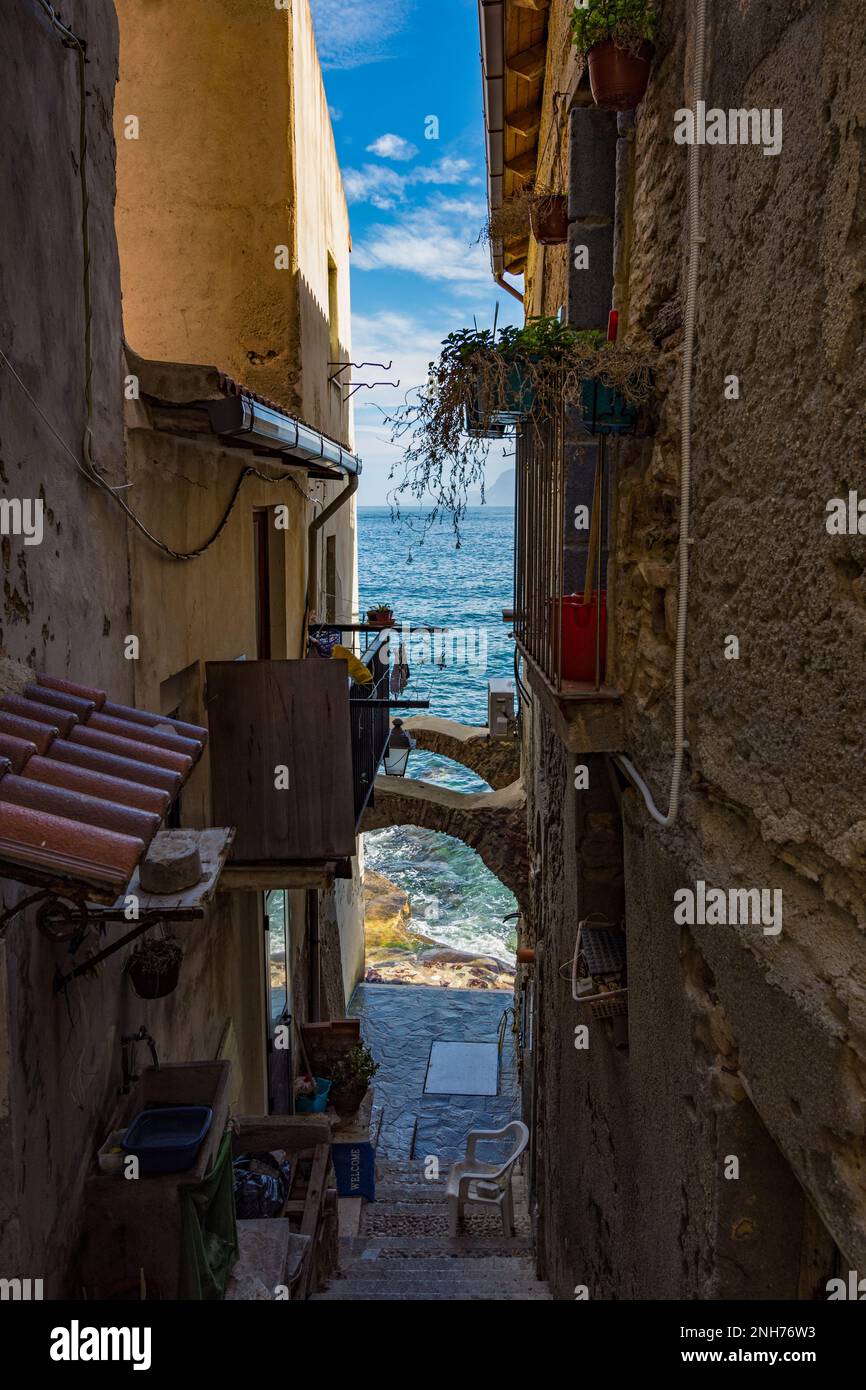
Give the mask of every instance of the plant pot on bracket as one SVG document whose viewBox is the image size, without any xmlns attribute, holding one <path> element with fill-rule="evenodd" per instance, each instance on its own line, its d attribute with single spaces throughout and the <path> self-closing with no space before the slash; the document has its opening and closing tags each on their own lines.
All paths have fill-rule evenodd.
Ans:
<svg viewBox="0 0 866 1390">
<path fill-rule="evenodd" d="M 558 245 L 566 243 L 568 238 L 568 208 L 566 195 L 541 195 L 533 199 L 530 208 L 530 221 L 532 233 L 537 243 L 541 245 Z"/>
<path fill-rule="evenodd" d="M 155 999 L 167 996 L 177 988 L 184 950 L 174 938 L 161 938 L 146 941 L 135 949 L 126 964 L 126 972 L 135 992 L 140 998 Z"/>
<path fill-rule="evenodd" d="M 606 110 L 624 112 L 636 108 L 644 97 L 648 82 L 654 46 L 648 41 L 642 42 L 636 52 L 628 48 L 619 47 L 613 39 L 605 39 L 590 48 L 587 55 L 591 90 L 596 107 Z"/>
</svg>

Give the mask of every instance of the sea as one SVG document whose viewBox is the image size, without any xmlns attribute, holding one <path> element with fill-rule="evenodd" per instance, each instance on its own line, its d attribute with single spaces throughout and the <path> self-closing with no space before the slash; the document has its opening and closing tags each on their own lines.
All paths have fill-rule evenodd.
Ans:
<svg viewBox="0 0 866 1390">
<path fill-rule="evenodd" d="M 508 507 L 470 507 L 462 523 L 459 549 L 449 520 L 424 533 L 421 513 L 395 520 L 389 507 L 358 508 L 359 583 L 361 612 L 381 601 L 393 607 L 398 630 L 405 622 L 414 630 L 406 653 L 411 678 L 401 698 L 429 700 L 429 713 L 468 724 L 487 725 L 487 682 L 494 677 L 513 678 L 514 644 L 501 614 L 513 599 L 514 510 Z M 408 893 L 412 915 L 410 927 L 445 944 L 514 962 L 517 902 L 512 894 L 485 866 L 472 849 L 454 838 L 418 827 L 404 826 L 364 834 L 364 862 Z M 486 790 L 488 785 L 472 772 L 449 759 L 415 749 L 410 756 L 407 776 L 465 792 Z M 447 629 L 446 634 L 427 639 L 417 631 L 423 625 Z"/>
</svg>

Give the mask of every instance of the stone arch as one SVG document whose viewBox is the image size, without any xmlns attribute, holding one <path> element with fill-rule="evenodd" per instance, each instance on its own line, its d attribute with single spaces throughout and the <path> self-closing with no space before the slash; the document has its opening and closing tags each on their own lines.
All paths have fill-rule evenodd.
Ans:
<svg viewBox="0 0 866 1390">
<path fill-rule="evenodd" d="M 434 716 L 418 716 L 404 721 L 404 727 L 416 740 L 419 748 L 451 759 L 461 764 L 481 777 L 494 789 L 504 789 L 519 779 L 521 748 L 518 734 L 490 737 L 486 726 L 465 725 L 455 721 Z"/>
<path fill-rule="evenodd" d="M 373 803 L 365 812 L 360 828 L 362 832 L 406 824 L 415 825 L 445 833 L 468 844 L 479 856 L 490 871 L 514 894 L 522 914 L 526 915 L 528 900 L 528 865 L 525 792 L 519 780 L 495 791 L 470 794 L 457 792 L 414 779 L 378 777 L 375 784 Z"/>
</svg>

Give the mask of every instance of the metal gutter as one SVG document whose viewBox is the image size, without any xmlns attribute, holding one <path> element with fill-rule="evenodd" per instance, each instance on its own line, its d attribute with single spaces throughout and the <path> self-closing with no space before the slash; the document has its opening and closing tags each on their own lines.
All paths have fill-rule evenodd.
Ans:
<svg viewBox="0 0 866 1390">
<path fill-rule="evenodd" d="M 338 443 L 298 420 L 256 400 L 248 394 L 238 394 L 206 402 L 211 427 L 217 435 L 230 437 L 239 442 L 248 440 L 252 447 L 266 449 L 335 468 L 344 474 L 359 476 L 362 470 L 361 460 Z"/>
<path fill-rule="evenodd" d="M 485 126 L 488 205 L 491 212 L 502 206 L 504 192 L 505 83 L 506 73 L 505 50 L 505 0 L 478 0 Z M 491 261 L 494 278 L 500 277 L 505 271 L 504 249 L 501 242 L 491 243 Z"/>
</svg>

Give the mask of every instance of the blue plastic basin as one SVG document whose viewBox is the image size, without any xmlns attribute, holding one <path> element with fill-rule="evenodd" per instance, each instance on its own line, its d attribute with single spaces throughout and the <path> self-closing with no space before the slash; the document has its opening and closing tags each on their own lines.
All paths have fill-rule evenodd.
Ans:
<svg viewBox="0 0 866 1390">
<path fill-rule="evenodd" d="M 141 1174 L 148 1174 L 186 1171 L 193 1166 L 200 1144 L 208 1132 L 213 1118 L 212 1108 L 205 1106 L 167 1106 L 142 1110 L 133 1120 L 127 1131 L 122 1144 L 124 1150 L 138 1157 Z"/>
</svg>

